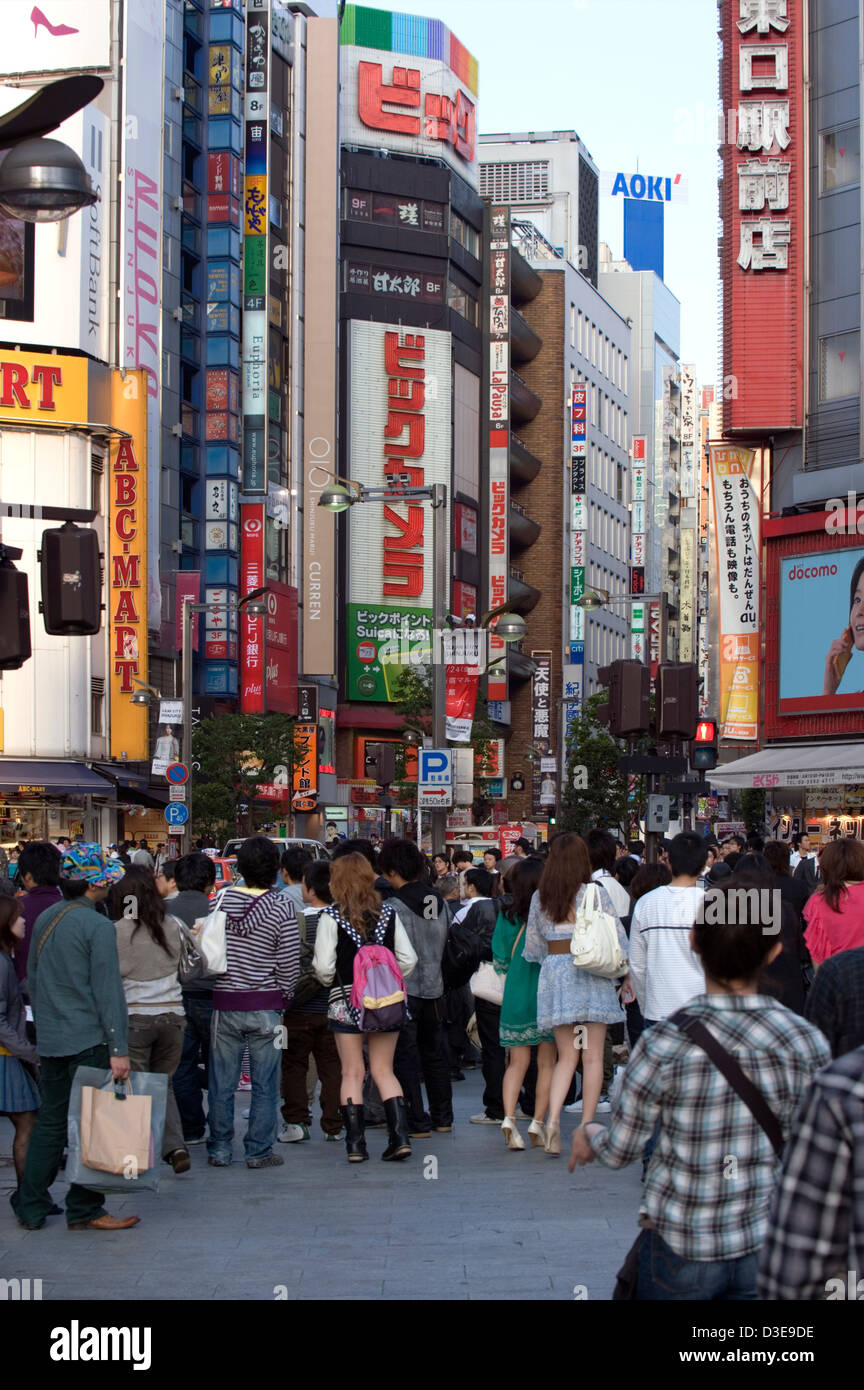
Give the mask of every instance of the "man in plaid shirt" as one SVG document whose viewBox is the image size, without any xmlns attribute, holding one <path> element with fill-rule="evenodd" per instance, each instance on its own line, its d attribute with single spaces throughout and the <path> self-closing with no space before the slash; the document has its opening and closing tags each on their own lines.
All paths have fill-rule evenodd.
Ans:
<svg viewBox="0 0 864 1390">
<path fill-rule="evenodd" d="M 860 1138 L 864 1131 L 864 1045 L 840 1057 L 816 1075 L 797 1119 L 795 1130 L 785 1150 L 780 1181 L 761 1258 L 759 1288 L 761 1298 L 768 1300 L 801 1301 L 823 1299 L 864 1299 L 864 1148 Z"/>
<path fill-rule="evenodd" d="M 641 1157 L 647 1140 L 658 1126 L 657 1144 L 649 1162 L 640 1210 L 640 1224 L 648 1231 L 640 1249 L 638 1297 L 654 1300 L 756 1299 L 757 1251 L 764 1239 L 777 1173 L 777 1161 L 768 1135 L 708 1055 L 667 1017 L 642 1034 L 629 1061 L 608 1130 L 596 1123 L 581 1127 L 574 1134 L 570 1168 L 597 1158 L 610 1167 L 621 1167 Z M 703 1023 L 760 1090 L 787 1138 L 797 1109 L 815 1072 L 830 1059 L 830 1048 L 819 1030 L 757 989 L 758 967 L 780 953 L 768 913 L 763 924 L 759 904 L 736 904 L 740 925 L 731 907 L 721 922 L 696 922 L 690 940 L 705 969 L 706 991 L 687 1003 L 686 1013 Z M 732 890 L 722 886 L 714 891 L 721 900 Z"/>
</svg>

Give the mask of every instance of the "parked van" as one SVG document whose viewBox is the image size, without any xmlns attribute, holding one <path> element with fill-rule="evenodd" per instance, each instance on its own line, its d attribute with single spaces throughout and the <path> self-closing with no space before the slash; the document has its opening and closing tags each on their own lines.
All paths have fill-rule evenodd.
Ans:
<svg viewBox="0 0 864 1390">
<path fill-rule="evenodd" d="M 319 841 L 309 838 L 285 838 L 268 836 L 278 848 L 281 853 L 288 849 L 301 849 L 309 853 L 312 858 L 318 860 L 330 860 L 330 854 L 326 847 Z M 222 858 L 235 858 L 239 848 L 247 837 L 229 839 L 222 851 Z"/>
</svg>

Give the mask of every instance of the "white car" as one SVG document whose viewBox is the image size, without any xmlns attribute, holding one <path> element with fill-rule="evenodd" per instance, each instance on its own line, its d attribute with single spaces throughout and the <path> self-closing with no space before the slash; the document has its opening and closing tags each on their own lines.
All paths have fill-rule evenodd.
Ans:
<svg viewBox="0 0 864 1390">
<path fill-rule="evenodd" d="M 308 838 L 284 838 L 269 836 L 271 840 L 278 848 L 281 853 L 288 849 L 301 849 L 309 853 L 313 859 L 329 861 L 330 855 L 326 847 L 319 841 Z M 242 837 L 229 840 L 222 851 L 222 858 L 235 858 L 239 848 L 247 837 Z"/>
</svg>

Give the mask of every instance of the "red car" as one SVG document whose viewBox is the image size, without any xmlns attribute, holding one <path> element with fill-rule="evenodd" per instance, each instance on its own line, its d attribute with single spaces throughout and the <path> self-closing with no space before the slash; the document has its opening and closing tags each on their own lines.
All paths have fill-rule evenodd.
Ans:
<svg viewBox="0 0 864 1390">
<path fill-rule="evenodd" d="M 219 857 L 212 860 L 216 874 L 215 883 L 210 895 L 211 899 L 220 891 L 234 882 L 236 870 L 236 859 Z"/>
</svg>

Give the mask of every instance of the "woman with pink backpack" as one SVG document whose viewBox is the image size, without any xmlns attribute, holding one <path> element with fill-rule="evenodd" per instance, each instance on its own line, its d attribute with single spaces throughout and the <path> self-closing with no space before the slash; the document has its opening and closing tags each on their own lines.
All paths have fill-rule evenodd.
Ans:
<svg viewBox="0 0 864 1390">
<path fill-rule="evenodd" d="M 401 1088 L 392 1068 L 399 1030 L 407 1015 L 407 993 L 404 982 L 417 963 L 416 953 L 394 909 L 375 891 L 375 875 L 367 859 L 359 853 L 349 853 L 331 862 L 330 891 L 334 903 L 318 919 L 312 970 L 323 985 L 331 986 L 328 1009 L 328 1027 L 334 1034 L 342 1069 L 341 1112 L 345 1126 L 348 1162 L 361 1162 L 369 1158 L 365 1141 L 362 1098 L 365 1070 L 362 1041 L 367 1037 L 370 1071 L 383 1101 L 390 1139 L 381 1159 L 398 1161 L 411 1155 L 405 1104 Z"/>
</svg>

